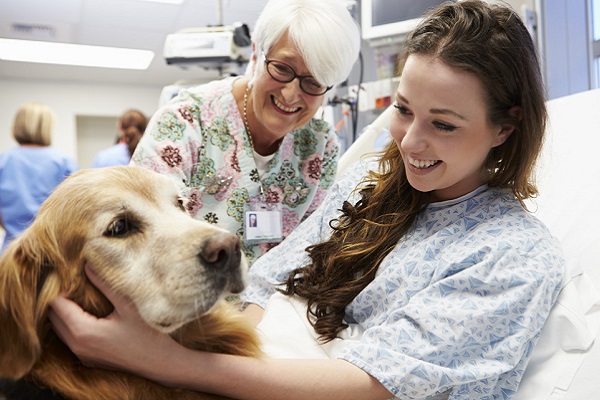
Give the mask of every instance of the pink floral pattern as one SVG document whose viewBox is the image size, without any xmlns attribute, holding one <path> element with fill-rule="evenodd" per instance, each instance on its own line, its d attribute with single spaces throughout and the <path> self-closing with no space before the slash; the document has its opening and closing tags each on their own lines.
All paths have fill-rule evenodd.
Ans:
<svg viewBox="0 0 600 400">
<path fill-rule="evenodd" d="M 132 165 L 139 165 L 172 177 L 189 199 L 187 209 L 194 218 L 217 224 L 240 236 L 244 250 L 251 262 L 278 243 L 245 243 L 244 238 L 244 208 L 248 199 L 259 197 L 263 186 L 266 201 L 281 204 L 284 238 L 317 208 L 333 181 L 336 171 L 339 148 L 337 136 L 328 123 L 314 120 L 304 127 L 285 136 L 278 151 L 269 163 L 269 169 L 259 178 L 249 141 L 237 103 L 231 93 L 234 77 L 184 90 L 154 115 L 132 158 Z"/>
</svg>

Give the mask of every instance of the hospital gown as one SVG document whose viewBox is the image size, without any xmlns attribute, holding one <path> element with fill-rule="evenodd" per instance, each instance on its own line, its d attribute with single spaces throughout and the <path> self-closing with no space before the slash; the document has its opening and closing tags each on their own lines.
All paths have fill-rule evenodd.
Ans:
<svg viewBox="0 0 600 400">
<path fill-rule="evenodd" d="M 379 380 L 393 395 L 403 399 L 424 399 L 447 391 L 451 400 L 510 399 L 516 391 L 533 348 L 558 293 L 565 267 L 560 246 L 542 223 L 523 208 L 509 190 L 489 188 L 485 185 L 457 199 L 430 204 L 418 218 L 414 226 L 383 261 L 374 280 L 347 306 L 345 321 L 362 333 L 358 340 L 349 340 L 334 356 L 349 361 Z M 241 297 L 246 302 L 266 306 L 277 285 L 285 280 L 291 270 L 307 263 L 306 246 L 327 238 L 331 232 L 329 221 L 337 217 L 343 201 L 349 198 L 354 205 L 358 195 L 351 192 L 364 174 L 365 163 L 357 163 L 336 184 L 322 206 L 285 241 L 257 262 L 250 272 L 250 284 Z"/>
</svg>

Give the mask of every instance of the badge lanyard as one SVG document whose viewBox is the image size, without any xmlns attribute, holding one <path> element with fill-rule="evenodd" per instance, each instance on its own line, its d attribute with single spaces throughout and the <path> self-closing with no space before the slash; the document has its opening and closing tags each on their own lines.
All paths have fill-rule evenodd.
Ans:
<svg viewBox="0 0 600 400">
<path fill-rule="evenodd" d="M 244 221 L 244 231 L 245 241 L 250 244 L 267 243 L 279 242 L 283 239 L 282 226 L 282 220 L 281 203 L 270 202 L 264 187 L 258 167 L 257 169 L 258 179 L 260 187 L 260 194 L 258 198 L 253 197 L 245 204 Z M 251 132 L 249 127 L 247 114 L 248 95 L 252 84 L 248 84 L 245 91 L 243 101 L 243 119 L 249 143 L 254 154 L 254 146 Z"/>
</svg>

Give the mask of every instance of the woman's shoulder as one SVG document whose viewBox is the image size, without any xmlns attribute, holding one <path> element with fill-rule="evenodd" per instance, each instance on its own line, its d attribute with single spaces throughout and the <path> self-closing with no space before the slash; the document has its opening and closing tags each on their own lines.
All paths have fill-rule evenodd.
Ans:
<svg viewBox="0 0 600 400">
<path fill-rule="evenodd" d="M 310 121 L 303 126 L 289 133 L 289 137 L 296 137 L 295 142 L 300 143 L 313 138 L 317 140 L 328 140 L 331 135 L 336 135 L 335 131 L 332 128 L 332 124 L 325 120 L 317 117 L 313 117 Z"/>
<path fill-rule="evenodd" d="M 12 154 L 16 152 L 18 148 L 19 147 L 14 147 L 10 148 L 1 152 L 0 153 L 0 159 L 7 159 Z"/>
<path fill-rule="evenodd" d="M 8 150 L 4 153 L 6 158 L 10 159 L 11 158 L 15 159 L 36 157 L 39 156 L 44 156 L 55 151 L 52 146 L 32 145 L 19 145 Z"/>
<path fill-rule="evenodd" d="M 4 160 L 0 155 L 0 164 L 4 168 L 9 168 L 23 171 L 27 170 L 38 171 L 46 171 L 49 173 L 56 170 L 56 166 L 60 166 L 60 169 L 67 172 L 71 172 L 77 169 L 77 164 L 74 158 L 68 155 L 64 152 L 52 146 L 38 146 L 34 147 L 21 147 L 13 149 L 4 156 Z"/>
<path fill-rule="evenodd" d="M 234 79 L 232 78 L 224 78 L 193 86 L 181 90 L 178 95 L 174 100 L 176 102 L 185 102 L 191 99 L 202 102 L 209 100 L 222 98 L 224 96 L 231 95 L 232 87 Z"/>
<path fill-rule="evenodd" d="M 465 204 L 465 216 L 463 220 L 466 229 L 471 225 L 475 236 L 484 233 L 494 243 L 500 245 L 510 243 L 513 248 L 526 253 L 535 248 L 543 247 L 552 252 L 560 253 L 560 244 L 544 223 L 523 206 L 509 189 L 489 188 L 480 192 Z"/>
<path fill-rule="evenodd" d="M 339 177 L 337 177 L 332 188 L 332 191 L 337 193 L 345 199 L 354 200 L 359 200 L 350 198 L 358 193 L 355 190 L 364 179 L 369 175 L 371 171 L 377 171 L 378 163 L 374 157 L 369 159 L 361 160 L 350 165 Z"/>
<path fill-rule="evenodd" d="M 51 146 L 44 147 L 44 158 L 49 162 L 58 163 L 64 166 L 67 170 L 71 170 L 77 168 L 75 159 L 63 151 L 55 147 Z"/>
<path fill-rule="evenodd" d="M 314 131 L 319 132 L 327 133 L 332 131 L 332 126 L 328 121 L 318 118 L 314 117 L 309 121 L 308 126 L 308 128 Z"/>
<path fill-rule="evenodd" d="M 378 171 L 379 167 L 379 163 L 376 156 L 372 156 L 364 159 L 359 160 L 349 165 L 339 176 L 338 181 L 344 181 L 348 180 L 355 181 L 360 181 L 363 177 L 367 176 L 371 172 Z"/>
<path fill-rule="evenodd" d="M 41 151 L 51 156 L 62 159 L 66 159 L 71 158 L 65 152 L 56 147 L 52 146 L 48 146 L 44 147 L 40 147 Z"/>
<path fill-rule="evenodd" d="M 532 241 L 542 241 L 555 244 L 555 241 L 545 224 L 529 212 L 508 189 L 490 188 L 485 185 L 457 199 L 430 204 L 420 219 L 419 225 L 425 227 L 431 232 L 443 231 L 449 234 L 457 235 L 462 240 L 470 240 L 483 241 L 491 245 L 503 242 L 510 242 L 512 247 L 521 247 L 521 243 L 528 243 Z"/>
<path fill-rule="evenodd" d="M 444 206 L 428 207 L 417 223 L 412 238 L 411 246 L 421 246 L 437 258 L 443 260 L 449 271 L 459 271 L 479 263 L 486 268 L 496 268 L 504 265 L 512 270 L 514 266 L 519 266 L 518 270 L 523 274 L 525 270 L 534 271 L 546 271 L 558 282 L 564 269 L 565 262 L 561 244 L 551 233 L 545 224 L 525 209 L 511 191 L 483 186 L 458 201 Z"/>
</svg>

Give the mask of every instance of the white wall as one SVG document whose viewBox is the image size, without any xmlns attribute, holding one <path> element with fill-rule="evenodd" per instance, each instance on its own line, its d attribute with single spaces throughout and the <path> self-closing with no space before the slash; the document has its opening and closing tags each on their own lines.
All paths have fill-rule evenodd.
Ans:
<svg viewBox="0 0 600 400">
<path fill-rule="evenodd" d="M 150 117 L 158 107 L 159 99 L 162 87 L 110 85 L 96 85 L 64 82 L 0 80 L 0 153 L 16 145 L 11 133 L 14 116 L 21 104 L 28 101 L 39 101 L 52 107 L 56 115 L 56 119 L 53 140 L 53 145 L 77 160 L 78 156 L 77 141 L 77 116 L 117 117 L 128 108 L 137 108 Z M 115 127 L 109 134 L 113 137 L 117 134 Z"/>
<path fill-rule="evenodd" d="M 510 5 L 516 10 L 520 12 L 522 8 L 522 6 L 526 6 L 532 9 L 535 9 L 536 5 L 535 6 L 536 0 L 510 0 L 500 1 L 488 0 L 488 2 L 493 3 L 506 3 Z"/>
<path fill-rule="evenodd" d="M 544 56 L 544 76 L 547 84 L 549 99 L 552 99 L 589 90 L 592 86 L 591 71 L 590 36 L 587 23 L 588 18 L 587 9 L 587 0 L 541 0 L 542 30 L 544 34 L 543 48 L 542 52 Z"/>
<path fill-rule="evenodd" d="M 96 85 L 76 83 L 39 81 L 34 80 L 22 81 L 0 79 L 0 152 L 16 145 L 11 135 L 11 127 L 15 112 L 23 102 L 33 100 L 41 101 L 51 106 L 57 114 L 53 144 L 76 159 L 83 153 L 77 149 L 77 117 L 117 117 L 126 109 L 132 107 L 138 108 L 150 116 L 157 110 L 162 87 L 110 85 Z M 536 12 L 541 17 L 540 4 L 567 3 L 578 4 L 585 0 L 486 0 L 491 3 L 506 2 L 521 14 L 524 5 Z M 373 51 L 363 44 L 365 69 L 364 81 L 374 80 L 375 71 Z M 548 86 L 554 89 L 559 88 L 570 79 L 559 74 L 550 74 L 546 66 L 545 75 L 552 78 Z M 358 132 L 377 116 L 365 113 L 361 113 Z M 354 83 L 359 80 L 354 70 L 349 82 Z M 547 42 L 546 46 L 556 46 L 555 40 Z M 81 161 L 81 167 L 87 167 L 88 159 Z M 581 90 L 577 89 L 559 93 L 562 95 Z M 542 60 L 554 65 L 556 57 L 551 60 Z M 564 62 L 572 62 L 571 57 L 564 57 Z M 567 43 L 565 48 L 572 48 L 573 43 Z M 564 29 L 561 29 L 556 35 L 564 34 Z M 541 53 L 548 53 L 549 49 L 545 48 Z M 559 94 L 555 93 L 551 98 Z M 346 93 L 340 92 L 342 96 Z"/>
<path fill-rule="evenodd" d="M 541 57 L 542 69 L 548 93 L 548 100 L 592 89 L 592 80 L 590 46 L 590 36 L 588 30 L 588 0 L 506 0 L 509 4 L 523 15 L 523 7 L 526 6 L 537 14 L 537 40 Z M 492 3 L 504 2 L 499 0 L 487 0 Z"/>
</svg>

